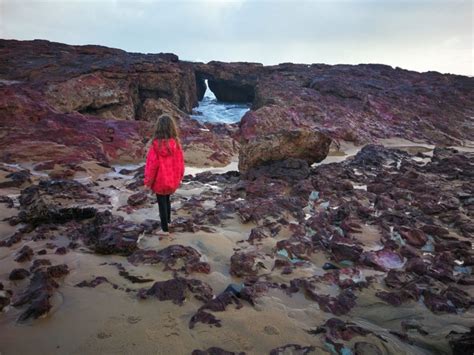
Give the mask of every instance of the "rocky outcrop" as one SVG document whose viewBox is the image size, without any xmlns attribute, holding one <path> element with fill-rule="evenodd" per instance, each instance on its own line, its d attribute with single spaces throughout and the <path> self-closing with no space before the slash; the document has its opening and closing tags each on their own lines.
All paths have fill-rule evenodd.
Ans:
<svg viewBox="0 0 474 355">
<path fill-rule="evenodd" d="M 296 64 L 286 63 L 268 67 L 257 63 L 226 63 L 213 61 L 206 64 L 180 61 L 174 54 L 139 54 L 98 46 L 72 46 L 40 40 L 30 41 L 0 40 L 0 109 L 2 134 L 0 144 L 0 158 L 7 162 L 48 160 L 52 163 L 65 163 L 92 160 L 105 163 L 143 160 L 156 118 L 165 112 L 179 119 L 187 164 L 216 166 L 228 164 L 240 149 L 242 172 L 250 167 L 291 158 L 303 159 L 310 163 L 323 159 L 327 139 L 364 144 L 378 141 L 383 138 L 399 138 L 440 145 L 465 145 L 474 137 L 474 126 L 472 122 L 474 101 L 473 78 L 432 72 L 420 73 L 378 64 L 350 65 Z M 252 109 L 243 118 L 239 126 L 202 124 L 187 116 L 205 93 L 205 79 L 219 100 L 231 102 L 252 102 Z M 268 140 L 283 141 L 295 131 L 320 137 L 320 146 L 308 144 L 302 149 L 295 144 L 286 150 L 276 149 L 269 154 Z M 254 162 L 247 162 L 250 155 Z"/>
<path fill-rule="evenodd" d="M 311 127 L 325 133 L 332 139 L 349 141 L 359 144 L 375 142 L 382 138 L 404 138 L 409 140 L 448 145 L 461 145 L 472 139 L 474 128 L 472 121 L 474 98 L 474 79 L 469 77 L 432 72 L 420 73 L 378 64 L 356 65 L 328 65 L 316 64 L 310 65 L 283 64 L 266 68 L 260 76 L 255 89 L 255 98 L 253 102 L 253 111 L 248 112 L 241 122 L 241 128 L 244 135 L 267 132 L 278 127 Z"/>
<path fill-rule="evenodd" d="M 163 54 L 151 55 L 134 54 L 98 46 L 71 46 L 45 41 L 11 41 L 1 40 L 0 45 L 0 108 L 2 135 L 0 143 L 0 160 L 7 162 L 31 161 L 35 162 L 48 161 L 52 164 L 76 164 L 83 161 L 95 161 L 108 164 L 143 160 L 157 117 L 165 112 L 179 121 L 187 164 L 220 166 L 228 164 L 238 151 L 238 145 L 231 135 L 237 128 L 229 127 L 216 129 L 207 127 L 186 115 L 197 103 L 194 69 L 189 63 L 179 61 L 176 56 Z"/>
<path fill-rule="evenodd" d="M 0 125 L 1 129 L 0 150 L 0 160 L 6 162 L 39 161 L 55 161 L 59 163 L 76 163 L 86 160 L 91 160 L 100 162 L 121 161 L 135 161 L 140 159 L 145 155 L 143 139 L 150 131 L 151 125 L 141 121 L 131 121 L 108 119 L 77 113 L 59 113 L 46 103 L 40 93 L 31 88 L 16 84 L 5 86 L 0 86 Z"/>
<path fill-rule="evenodd" d="M 179 61 L 177 56 L 172 54 L 145 54 L 129 53 L 121 50 L 99 46 L 73 46 L 41 40 L 29 41 L 1 40 L 0 45 L 0 78 L 10 80 L 33 83 L 37 89 L 45 92 L 49 103 L 59 111 L 64 113 L 76 111 L 110 118 L 129 119 L 147 98 L 166 98 L 179 108 L 187 112 L 197 105 L 196 89 L 193 69 L 189 64 Z"/>
</svg>

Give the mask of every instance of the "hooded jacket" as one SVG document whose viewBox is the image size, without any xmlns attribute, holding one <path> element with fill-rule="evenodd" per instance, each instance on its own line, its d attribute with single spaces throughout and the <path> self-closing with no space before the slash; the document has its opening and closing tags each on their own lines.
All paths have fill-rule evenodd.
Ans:
<svg viewBox="0 0 474 355">
<path fill-rule="evenodd" d="M 158 141 L 154 139 L 147 154 L 144 178 L 144 184 L 152 189 L 156 194 L 163 195 L 168 195 L 174 193 L 179 186 L 184 174 L 184 161 L 183 152 L 180 146 L 174 138 L 164 140 L 158 145 Z"/>
</svg>

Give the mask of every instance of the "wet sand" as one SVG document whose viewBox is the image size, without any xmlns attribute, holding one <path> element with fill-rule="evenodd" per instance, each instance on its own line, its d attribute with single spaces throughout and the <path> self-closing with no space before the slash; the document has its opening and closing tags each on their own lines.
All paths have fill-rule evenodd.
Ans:
<svg viewBox="0 0 474 355">
<path fill-rule="evenodd" d="M 119 276 L 117 268 L 109 263 L 120 262 L 131 274 L 160 281 L 172 278 L 172 271 L 163 271 L 162 264 L 133 266 L 125 257 L 97 255 L 82 247 L 64 255 L 56 255 L 53 250 L 38 258 L 50 259 L 53 265 L 66 263 L 71 271 L 61 282 L 53 298 L 53 309 L 46 317 L 21 324 L 15 322 L 22 310 L 10 306 L 0 316 L 0 354 L 7 354 L 158 354 L 189 354 L 195 349 L 205 349 L 216 346 L 232 352 L 244 351 L 249 354 L 268 354 L 271 349 L 288 344 L 312 345 L 317 348 L 313 353 L 330 353 L 326 345 L 307 332 L 335 316 L 320 310 L 318 304 L 299 293 L 290 296 L 281 290 L 274 289 L 258 299 L 254 308 L 247 303 L 239 310 L 230 305 L 226 311 L 214 314 L 223 322 L 220 328 L 198 323 L 193 330 L 188 328 L 189 320 L 202 304 L 193 298 L 187 299 L 183 306 L 155 299 L 139 300 L 135 293 L 113 288 L 107 282 L 94 288 L 73 287 L 79 282 L 103 275 L 120 288 L 137 290 L 153 283 L 133 284 Z M 371 341 L 387 354 L 410 354 L 451 353 L 444 338 L 452 329 L 463 333 L 474 322 L 473 310 L 460 314 L 433 314 L 420 302 L 410 302 L 396 308 L 388 305 L 373 295 L 382 288 L 379 281 L 358 295 L 357 305 L 348 315 L 337 318 L 352 322 L 383 336 L 386 341 L 369 334 Z M 293 278 L 324 274 L 321 265 L 328 259 L 321 253 L 314 254 L 307 265 L 296 269 L 289 277 L 270 270 L 275 259 L 264 256 L 280 240 L 287 239 L 291 232 L 284 227 L 275 238 L 267 238 L 258 246 L 238 242 L 247 239 L 254 224 L 242 224 L 236 215 L 213 232 L 173 233 L 171 237 L 160 240 L 157 235 L 140 238 L 139 246 L 143 249 L 158 250 L 174 243 L 194 247 L 211 266 L 211 274 L 193 274 L 189 277 L 203 280 L 211 285 L 216 295 L 222 292 L 230 282 L 239 284 L 240 280 L 229 275 L 230 259 L 236 249 L 261 251 L 261 262 L 267 268 L 258 273 L 268 273 L 267 279 L 276 282 L 288 282 Z M 90 167 L 88 173 L 80 173 L 75 177 L 82 182 L 93 180 L 100 182 L 93 190 L 111 196 L 113 213 L 135 222 L 158 218 L 157 206 L 139 209 L 130 214 L 118 210 L 134 192 L 124 187 L 129 181 L 129 176 Z M 29 263 L 19 264 L 13 260 L 16 251 L 26 244 L 36 252 L 45 248 L 47 240 L 21 242 L 9 248 L 0 248 L 0 282 L 14 293 L 28 285 L 28 280 L 8 281 L 8 273 L 15 267 L 28 267 Z M 180 209 L 182 201 L 194 196 L 210 196 L 204 206 L 213 207 L 217 188 L 211 184 L 191 182 L 183 185 L 172 198 L 173 216 L 186 216 L 187 212 Z M 388 331 L 399 330 L 401 318 L 418 320 L 429 334 L 425 336 L 411 334 L 419 343 L 409 345 Z M 377 250 L 381 245 L 379 232 L 372 226 L 364 226 L 359 238 L 367 250 Z M 331 154 L 323 163 L 337 162 L 355 154 L 361 148 L 345 146 L 345 151 Z M 5 239 L 21 226 L 12 227 L 5 222 L 0 222 L 0 240 Z M 401 142 L 400 148 L 429 152 L 432 147 Z M 18 212 L 0 204 L 0 221 Z M 20 192 L 19 188 L 0 189 L 0 194 L 16 198 Z M 360 269 L 363 276 L 371 275 L 382 280 L 383 274 L 370 269 Z M 339 291 L 321 283 L 321 293 L 335 294 Z M 67 235 L 53 241 L 58 247 L 68 242 Z M 236 169 L 235 162 L 228 167 L 212 169 L 216 172 Z M 187 168 L 186 173 L 193 174 L 209 169 Z M 350 343 L 367 340 L 367 337 L 355 337 Z M 110 209 L 105 204 L 97 208 Z M 474 296 L 473 287 L 469 293 Z M 115 180 L 102 180 L 107 177 Z"/>
</svg>

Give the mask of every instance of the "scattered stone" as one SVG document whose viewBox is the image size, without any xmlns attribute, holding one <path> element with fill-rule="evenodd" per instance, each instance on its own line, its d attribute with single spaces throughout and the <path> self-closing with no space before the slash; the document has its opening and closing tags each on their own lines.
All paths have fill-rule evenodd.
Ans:
<svg viewBox="0 0 474 355">
<path fill-rule="evenodd" d="M 174 304 L 182 305 L 186 299 L 189 292 L 193 293 L 196 298 L 205 301 L 212 299 L 212 288 L 207 284 L 199 280 L 193 279 L 190 280 L 179 277 L 165 281 L 155 282 L 151 288 L 147 289 L 141 289 L 138 293 L 138 298 L 144 299 L 152 297 L 157 297 L 160 301 L 171 300 Z"/>
<path fill-rule="evenodd" d="M 224 350 L 224 349 L 216 347 L 212 347 L 205 350 L 193 350 L 192 355 L 244 355 L 247 353 L 243 352 L 237 352 L 239 353 Z"/>
<path fill-rule="evenodd" d="M 271 350 L 269 355 L 276 355 L 285 354 L 289 352 L 293 354 L 299 354 L 303 355 L 305 354 L 309 354 L 317 349 L 313 346 L 303 346 L 296 344 L 288 344 Z"/>
<path fill-rule="evenodd" d="M 26 278 L 30 275 L 30 272 L 28 270 L 21 268 L 19 269 L 14 269 L 10 272 L 9 279 L 10 280 L 14 281 L 18 280 L 22 280 Z"/>
<path fill-rule="evenodd" d="M 56 249 L 55 254 L 60 255 L 64 255 L 68 253 L 68 249 L 65 247 L 60 247 Z"/>
<path fill-rule="evenodd" d="M 94 288 L 97 286 L 103 283 L 109 283 L 108 279 L 105 277 L 99 276 L 90 281 L 83 281 L 75 285 L 75 287 L 81 287 L 79 288 L 86 287 Z"/>
<path fill-rule="evenodd" d="M 143 192 L 139 192 L 132 195 L 128 197 L 127 203 L 131 206 L 138 206 L 144 204 L 148 199 L 149 193 L 146 191 L 141 191 Z"/>
<path fill-rule="evenodd" d="M 110 254 L 131 255 L 137 248 L 137 242 L 140 235 L 144 232 L 144 228 L 140 225 L 131 222 L 125 221 L 123 217 L 112 215 L 110 211 L 104 211 L 96 214 L 92 220 L 85 224 L 80 233 L 85 243 L 91 247 L 96 253 L 103 254 Z"/>
<path fill-rule="evenodd" d="M 181 271 L 188 275 L 190 272 L 210 273 L 210 265 L 206 262 L 200 261 L 201 255 L 198 251 L 191 247 L 179 245 L 171 245 L 158 251 L 152 250 L 138 250 L 128 257 L 128 261 L 133 264 L 137 264 L 141 263 L 146 264 L 151 264 L 164 263 L 164 271 L 170 270 L 177 271 Z M 178 262 L 182 262 L 183 266 L 179 268 L 174 267 Z"/>
<path fill-rule="evenodd" d="M 26 261 L 30 261 L 34 254 L 33 250 L 29 247 L 30 246 L 25 245 L 18 251 L 14 260 L 21 263 Z"/>
</svg>

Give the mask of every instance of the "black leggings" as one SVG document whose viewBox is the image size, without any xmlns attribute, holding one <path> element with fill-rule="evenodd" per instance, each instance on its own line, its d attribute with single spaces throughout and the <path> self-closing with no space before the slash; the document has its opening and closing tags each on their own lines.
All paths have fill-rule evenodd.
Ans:
<svg viewBox="0 0 474 355">
<path fill-rule="evenodd" d="M 168 231 L 168 223 L 170 223 L 171 211 L 170 199 L 170 195 L 158 195 L 157 193 L 157 200 L 159 208 L 159 212 L 162 230 L 166 232 Z"/>
</svg>

